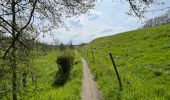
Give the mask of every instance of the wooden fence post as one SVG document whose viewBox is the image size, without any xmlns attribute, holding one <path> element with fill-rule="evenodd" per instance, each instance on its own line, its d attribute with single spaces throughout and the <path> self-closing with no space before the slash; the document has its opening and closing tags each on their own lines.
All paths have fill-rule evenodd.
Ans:
<svg viewBox="0 0 170 100">
<path fill-rule="evenodd" d="M 93 59 L 94 62 L 95 60 L 93 50 L 91 50 L 92 55 Z"/>
<path fill-rule="evenodd" d="M 118 72 L 117 67 L 114 61 L 113 57 L 111 53 L 109 53 L 109 55 L 111 59 L 113 65 L 116 73 L 119 84 L 119 88 L 121 92 L 123 90 L 121 80 Z"/>
</svg>

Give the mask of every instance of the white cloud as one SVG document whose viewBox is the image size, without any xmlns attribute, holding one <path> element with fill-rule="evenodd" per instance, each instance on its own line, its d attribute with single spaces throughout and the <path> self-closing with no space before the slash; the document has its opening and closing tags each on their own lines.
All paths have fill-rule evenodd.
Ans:
<svg viewBox="0 0 170 100">
<path fill-rule="evenodd" d="M 79 22 L 81 21 L 75 20 L 77 21 L 71 20 L 69 21 L 70 27 L 78 28 L 82 28 L 83 26 L 84 25 Z"/>
<path fill-rule="evenodd" d="M 128 19 L 124 22 L 127 24 L 135 23 L 138 22 L 142 22 L 142 20 L 136 17 L 128 17 Z"/>
<path fill-rule="evenodd" d="M 131 30 L 138 28 L 138 27 L 142 24 L 138 22 L 140 21 L 138 18 L 132 17 L 127 16 L 124 12 L 127 12 L 129 7 L 126 1 L 123 1 L 123 4 L 119 3 L 121 2 L 112 3 L 112 1 L 110 0 L 103 0 L 102 2 L 98 2 L 101 0 L 97 0 L 96 7 L 88 13 L 80 16 L 81 17 L 76 17 L 68 19 L 66 19 L 66 24 L 70 27 L 69 31 L 63 28 L 57 30 L 53 30 L 54 38 L 58 38 L 61 41 L 65 43 L 69 42 L 71 40 L 75 43 L 88 42 L 98 37 L 115 34 L 126 31 Z M 52 37 L 49 37 L 44 40 L 45 41 L 50 42 Z"/>
</svg>

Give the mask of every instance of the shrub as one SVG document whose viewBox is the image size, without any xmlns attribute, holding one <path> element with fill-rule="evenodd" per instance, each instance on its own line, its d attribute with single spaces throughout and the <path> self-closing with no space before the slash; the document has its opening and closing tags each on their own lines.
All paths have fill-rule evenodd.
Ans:
<svg viewBox="0 0 170 100">
<path fill-rule="evenodd" d="M 58 66 L 60 71 L 65 72 L 69 72 L 74 63 L 74 52 L 65 52 L 63 53 L 57 57 L 57 58 L 56 62 Z"/>
</svg>

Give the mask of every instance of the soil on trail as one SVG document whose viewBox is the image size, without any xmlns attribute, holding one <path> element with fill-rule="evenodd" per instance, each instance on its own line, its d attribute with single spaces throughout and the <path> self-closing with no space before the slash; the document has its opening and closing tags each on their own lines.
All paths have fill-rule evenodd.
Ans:
<svg viewBox="0 0 170 100">
<path fill-rule="evenodd" d="M 102 100 L 102 96 L 101 93 L 97 87 L 97 86 L 96 82 L 93 80 L 93 77 L 91 73 L 85 60 L 82 58 L 83 66 L 83 87 L 82 96 L 82 100 Z"/>
</svg>

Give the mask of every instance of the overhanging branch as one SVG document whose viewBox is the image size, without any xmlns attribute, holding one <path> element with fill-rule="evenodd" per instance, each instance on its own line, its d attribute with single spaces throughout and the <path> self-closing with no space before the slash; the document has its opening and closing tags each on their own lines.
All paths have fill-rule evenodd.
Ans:
<svg viewBox="0 0 170 100">
<path fill-rule="evenodd" d="M 20 44 L 27 49 L 29 49 L 23 42 L 18 39 L 16 40 L 19 41 Z"/>
<path fill-rule="evenodd" d="M 137 17 L 141 18 L 141 14 L 140 16 L 137 11 L 136 13 L 136 9 L 134 7 L 134 5 L 133 5 L 131 0 L 128 0 L 129 3 L 133 11 Z"/>
<path fill-rule="evenodd" d="M 2 17 L 0 15 L 0 19 L 8 25 L 12 27 L 12 25 Z"/>
<path fill-rule="evenodd" d="M 5 59 L 7 54 L 8 54 L 10 50 L 14 44 L 13 42 L 8 48 L 9 49 L 5 50 L 4 57 L 3 55 L 2 59 Z"/>
<path fill-rule="evenodd" d="M 12 33 L 9 29 L 4 26 L 0 24 L 0 26 L 10 33 L 11 35 Z"/>
<path fill-rule="evenodd" d="M 33 4 L 33 8 L 30 14 L 29 20 L 28 21 L 25 26 L 22 27 L 19 31 L 19 32 L 24 30 L 29 24 L 30 23 L 34 13 L 36 5 L 38 1 L 39 0 L 35 0 L 35 3 Z"/>
</svg>

